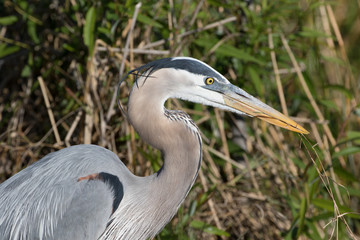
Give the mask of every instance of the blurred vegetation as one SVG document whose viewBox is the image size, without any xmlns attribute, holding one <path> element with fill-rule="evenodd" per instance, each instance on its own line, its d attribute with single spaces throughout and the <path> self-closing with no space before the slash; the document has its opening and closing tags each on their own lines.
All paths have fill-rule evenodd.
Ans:
<svg viewBox="0 0 360 240">
<path fill-rule="evenodd" d="M 137 175 L 149 175 L 161 166 L 160 154 L 140 140 L 116 106 L 115 92 L 120 77 L 129 70 L 155 59 L 172 56 L 190 56 L 204 61 L 226 76 L 230 81 L 276 108 L 288 114 L 311 132 L 308 136 L 302 136 L 273 127 L 255 119 L 244 118 L 195 104 L 172 100 L 165 105 L 169 108 L 182 109 L 189 113 L 201 129 L 204 141 L 204 159 L 198 180 L 173 221 L 159 235 L 157 239 L 353 239 L 360 235 L 360 126 L 359 88 L 360 66 L 360 2 L 355 0 L 328 1 L 324 0 L 184 1 L 144 1 L 136 12 L 136 1 L 36 0 L 1 0 L 0 5 L 0 182 L 4 180 L 48 153 L 70 145 L 85 143 L 97 144 L 113 150 Z M 120 98 L 124 105 L 133 79 L 129 78 L 129 83 L 121 89 Z"/>
</svg>

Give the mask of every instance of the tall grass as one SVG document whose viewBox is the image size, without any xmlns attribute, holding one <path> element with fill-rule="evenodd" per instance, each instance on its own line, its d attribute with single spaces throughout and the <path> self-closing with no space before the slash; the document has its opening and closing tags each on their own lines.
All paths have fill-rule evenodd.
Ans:
<svg viewBox="0 0 360 240">
<path fill-rule="evenodd" d="M 141 5 L 134 1 L 47 1 L 3 0 L 0 11 L 0 180 L 4 180 L 48 153 L 67 146 L 83 143 L 97 144 L 113 150 L 136 175 L 148 175 L 159 169 L 162 163 L 161 154 L 141 140 L 116 106 L 116 87 L 119 80 L 127 71 L 155 59 L 172 56 L 190 56 L 204 61 L 226 76 L 231 82 L 290 116 L 310 131 L 309 135 L 303 136 L 282 130 L 255 119 L 239 116 L 195 104 L 174 100 L 167 101 L 166 107 L 183 110 L 190 114 L 200 128 L 204 142 L 204 159 L 197 182 L 176 216 L 159 235 L 156 239 L 356 239 L 360 234 L 360 172 L 360 134 L 359 81 L 360 53 L 358 45 L 360 36 L 359 1 L 351 0 L 327 1 L 323 0 L 229 1 L 144 1 Z M 130 76 L 120 93 L 120 100 L 125 105 L 132 80 Z"/>
</svg>

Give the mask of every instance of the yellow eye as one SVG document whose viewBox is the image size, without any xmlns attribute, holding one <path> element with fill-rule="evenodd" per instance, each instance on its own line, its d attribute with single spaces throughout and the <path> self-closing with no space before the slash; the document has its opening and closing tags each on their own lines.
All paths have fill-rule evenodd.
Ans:
<svg viewBox="0 0 360 240">
<path fill-rule="evenodd" d="M 212 77 L 208 77 L 208 79 L 207 77 L 205 81 L 206 85 L 210 85 L 214 83 L 214 79 Z"/>
</svg>

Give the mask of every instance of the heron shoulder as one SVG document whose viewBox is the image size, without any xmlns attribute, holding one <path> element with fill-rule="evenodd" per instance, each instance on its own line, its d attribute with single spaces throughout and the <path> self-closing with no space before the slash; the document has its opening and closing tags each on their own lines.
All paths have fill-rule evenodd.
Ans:
<svg viewBox="0 0 360 240">
<path fill-rule="evenodd" d="M 0 185 L 0 236 L 8 236 L 12 239 L 37 239 L 41 236 L 52 239 L 90 239 L 83 236 L 96 236 L 95 231 L 100 231 L 97 236 L 102 233 L 110 216 L 118 207 L 124 194 L 122 181 L 131 181 L 131 174 L 115 154 L 104 148 L 92 145 L 77 145 L 49 154 Z M 90 181 L 91 179 L 80 181 L 78 179 L 97 172 L 100 181 Z M 77 218 L 77 212 L 82 212 L 81 218 Z M 83 216 L 88 213 L 88 218 Z M 93 218 L 97 221 L 89 221 Z"/>
</svg>

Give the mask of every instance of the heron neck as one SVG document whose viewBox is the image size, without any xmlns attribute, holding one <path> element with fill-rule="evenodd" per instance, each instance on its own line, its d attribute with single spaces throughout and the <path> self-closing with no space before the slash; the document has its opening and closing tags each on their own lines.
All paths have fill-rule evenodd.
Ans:
<svg viewBox="0 0 360 240">
<path fill-rule="evenodd" d="M 156 92 L 158 88 L 151 89 L 151 84 L 147 83 L 140 87 L 133 87 L 129 101 L 128 110 L 129 118 L 131 123 L 142 139 L 161 151 L 164 158 L 164 162 L 162 168 L 151 177 L 149 189 L 153 189 L 151 198 L 157 198 L 157 204 L 168 205 L 169 209 L 174 208 L 174 214 L 193 184 L 197 175 L 201 161 L 201 139 L 196 126 L 189 117 L 185 113 L 178 111 L 169 111 L 164 108 L 164 103 L 167 97 L 160 92 Z M 145 97 L 150 92 L 152 97 Z"/>
</svg>

